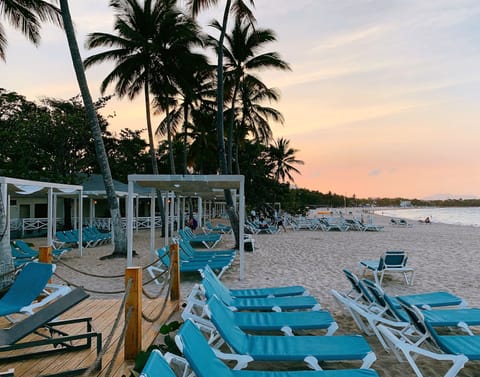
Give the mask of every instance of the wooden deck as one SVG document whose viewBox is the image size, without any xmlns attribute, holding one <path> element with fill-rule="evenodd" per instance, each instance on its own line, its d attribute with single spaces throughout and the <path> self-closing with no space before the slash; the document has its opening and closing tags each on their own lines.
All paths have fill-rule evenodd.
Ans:
<svg viewBox="0 0 480 377">
<path fill-rule="evenodd" d="M 11 368 L 15 369 L 15 377 L 29 377 L 57 373 L 67 370 L 90 367 L 96 356 L 96 349 L 93 345 L 90 349 L 60 354 L 53 356 L 27 359 L 16 362 L 0 362 L 0 372 L 9 370 Z M 103 345 L 110 333 L 114 323 L 121 303 L 121 299 L 87 299 L 65 313 L 60 319 L 86 317 L 92 317 L 95 331 L 102 333 Z M 177 306 L 176 302 L 169 301 L 161 318 L 153 324 L 143 320 L 143 330 L 142 349 L 144 350 L 155 341 L 161 325 L 168 321 Z M 123 314 L 119 325 L 112 339 L 111 345 L 104 355 L 102 361 L 102 370 L 93 372 L 90 376 L 105 376 L 109 368 L 123 328 L 125 315 Z M 124 361 L 123 343 L 111 370 L 110 376 L 130 376 L 130 370 L 133 366 L 133 361 Z M 154 301 L 143 299 L 143 311 L 146 316 L 153 318 L 157 316 L 163 305 L 162 299 Z M 76 333 L 73 329 L 72 335 Z"/>
</svg>

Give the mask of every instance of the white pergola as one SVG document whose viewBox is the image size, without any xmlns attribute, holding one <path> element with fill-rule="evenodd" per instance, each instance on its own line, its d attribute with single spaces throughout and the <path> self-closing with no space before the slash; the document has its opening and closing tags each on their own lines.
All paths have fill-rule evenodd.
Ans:
<svg viewBox="0 0 480 377">
<path fill-rule="evenodd" d="M 220 193 L 223 195 L 223 190 L 235 190 L 238 192 L 239 204 L 239 222 L 240 226 L 239 233 L 240 275 L 241 280 L 244 276 L 244 237 L 245 207 L 244 182 L 244 175 L 135 175 L 128 175 L 127 229 L 127 267 L 133 266 L 133 200 L 135 195 L 134 188 L 135 184 L 152 189 L 152 197 L 156 196 L 156 190 L 160 190 L 178 195 L 189 196 L 193 196 L 201 198 L 209 198 Z M 155 231 L 152 227 L 151 232 L 150 252 L 154 254 L 154 247 Z M 154 217 L 154 200 L 150 200 L 153 207 L 151 213 Z"/>
<path fill-rule="evenodd" d="M 7 235 L 10 231 L 10 199 L 11 195 L 17 196 L 38 195 L 43 193 L 47 195 L 47 211 L 48 215 L 47 234 L 47 246 L 53 246 L 53 234 L 55 226 L 56 203 L 55 199 L 57 195 L 68 196 L 78 196 L 78 207 L 79 225 L 83 222 L 82 204 L 83 188 L 81 185 L 73 185 L 57 183 L 36 181 L 4 177 L 0 177 L 0 183 L 2 198 L 7 214 L 6 218 L 7 222 Z M 79 238 L 82 239 L 82 226 L 79 226 Z M 82 243 L 79 241 L 79 247 L 80 255 L 82 255 Z"/>
</svg>

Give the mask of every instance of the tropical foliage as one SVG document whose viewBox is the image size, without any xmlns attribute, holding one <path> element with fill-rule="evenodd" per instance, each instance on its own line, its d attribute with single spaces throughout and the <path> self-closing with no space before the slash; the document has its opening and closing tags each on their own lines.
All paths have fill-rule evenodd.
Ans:
<svg viewBox="0 0 480 377">
<path fill-rule="evenodd" d="M 40 32 L 42 22 L 51 22 L 58 25 L 62 24 L 61 15 L 59 9 L 47 1 L 39 0 L 0 0 L 0 19 L 4 19 L 13 27 L 21 31 L 33 44 L 38 45 L 41 39 Z M 0 59 L 6 60 L 6 56 L 7 40 L 5 28 L 2 22 L 0 21 Z"/>
<path fill-rule="evenodd" d="M 46 99 L 37 104 L 13 92 L 1 91 L 3 104 L 0 133 L 5 141 L 0 148 L 0 169 L 11 176 L 62 181 L 74 180 L 76 173 L 102 172 L 107 186 L 112 177 L 125 181 L 127 173 L 175 173 L 179 171 L 185 174 L 246 174 L 251 185 L 251 201 L 279 200 L 287 195 L 294 174 L 300 173 L 295 165 L 303 163 L 294 156 L 297 150 L 287 147 L 283 161 L 272 153 L 276 150 L 269 145 L 273 137 L 271 122 L 284 123 L 283 115 L 273 105 L 280 98 L 278 91 L 265 85 L 259 76 L 260 70 L 271 69 L 289 70 L 289 65 L 275 52 L 263 52 L 264 48 L 276 40 L 273 30 L 258 27 L 252 9 L 255 1 L 225 0 L 222 22 L 213 21 L 210 29 L 219 33 L 218 37 L 206 37 L 193 18 L 202 10 L 221 3 L 217 1 L 188 0 L 186 4 L 191 16 L 179 9 L 175 0 L 109 0 L 114 17 L 113 32 L 94 31 L 87 37 L 86 48 L 102 50 L 86 58 L 82 64 L 66 0 L 60 0 L 61 11 L 47 1 L 17 0 L 0 0 L 0 17 L 23 32 L 32 42 L 39 43 L 41 22 L 48 21 L 64 26 L 83 102 L 77 98 L 69 100 Z M 100 88 L 103 94 L 113 84 L 116 96 L 132 99 L 143 93 L 145 104 L 147 143 L 142 138 L 142 130 L 121 130 L 119 136 L 109 134 L 106 121 L 95 112 L 106 99 L 102 99 L 95 107 L 91 99 L 83 68 L 104 62 L 113 63 L 113 68 L 103 81 Z M 226 190 L 227 210 L 233 225 L 237 221 L 230 192 Z M 211 64 L 203 53 L 207 44 L 214 47 L 217 63 Z M 6 37 L 0 23 L 0 58 L 5 59 Z M 165 116 L 160 124 L 154 128 L 151 117 L 152 110 Z M 16 139 L 34 152 L 23 156 Z M 230 13 L 234 19 L 232 30 L 227 29 Z"/>
</svg>

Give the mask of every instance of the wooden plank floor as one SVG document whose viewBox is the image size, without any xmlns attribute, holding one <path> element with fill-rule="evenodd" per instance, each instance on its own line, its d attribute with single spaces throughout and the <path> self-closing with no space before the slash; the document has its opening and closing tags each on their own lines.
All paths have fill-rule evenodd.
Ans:
<svg viewBox="0 0 480 377">
<path fill-rule="evenodd" d="M 92 364 L 96 355 L 96 349 L 94 345 L 88 350 L 83 350 L 46 357 L 26 359 L 18 362 L 0 362 L 0 372 L 15 368 L 15 377 L 30 377 L 58 373 L 62 371 L 80 368 L 86 368 Z M 121 299 L 87 299 L 65 313 L 60 319 L 87 317 L 92 317 L 95 331 L 102 333 L 103 345 L 111 331 L 119 310 Z M 161 317 L 154 324 L 143 320 L 143 330 L 142 349 L 144 350 L 155 341 L 161 325 L 168 321 L 169 317 L 174 313 L 177 303 L 169 301 Z M 102 370 L 93 372 L 90 376 L 102 377 L 106 375 L 109 368 L 123 328 L 125 315 L 122 313 L 122 318 L 112 338 L 111 345 L 104 355 L 102 361 Z M 110 376 L 130 376 L 130 370 L 133 366 L 133 361 L 123 361 L 124 352 L 123 343 L 110 372 Z M 162 299 L 152 300 L 143 299 L 143 312 L 147 317 L 154 318 L 158 315 L 163 305 Z M 72 335 L 77 334 L 84 329 L 79 326 L 71 329 Z"/>
</svg>

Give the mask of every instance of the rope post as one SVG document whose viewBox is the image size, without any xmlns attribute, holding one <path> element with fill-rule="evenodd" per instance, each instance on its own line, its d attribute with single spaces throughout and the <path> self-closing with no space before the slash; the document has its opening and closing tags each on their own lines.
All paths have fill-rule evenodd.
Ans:
<svg viewBox="0 0 480 377">
<path fill-rule="evenodd" d="M 40 246 L 39 249 L 39 262 L 51 264 L 52 262 L 52 247 L 50 246 Z"/>
<path fill-rule="evenodd" d="M 125 280 L 126 288 L 131 280 L 131 287 L 128 293 L 125 306 L 125 315 L 126 321 L 128 311 L 132 308 L 131 316 L 128 322 L 125 335 L 124 358 L 126 360 L 134 360 L 142 348 L 142 271 L 141 267 L 127 267 L 125 274 Z"/>
<path fill-rule="evenodd" d="M 170 294 L 170 299 L 176 303 L 175 311 L 179 311 L 180 291 L 180 282 L 179 259 L 179 244 L 171 244 L 169 247 L 170 253 L 171 275 L 171 280 L 170 285 L 171 289 Z"/>
</svg>

